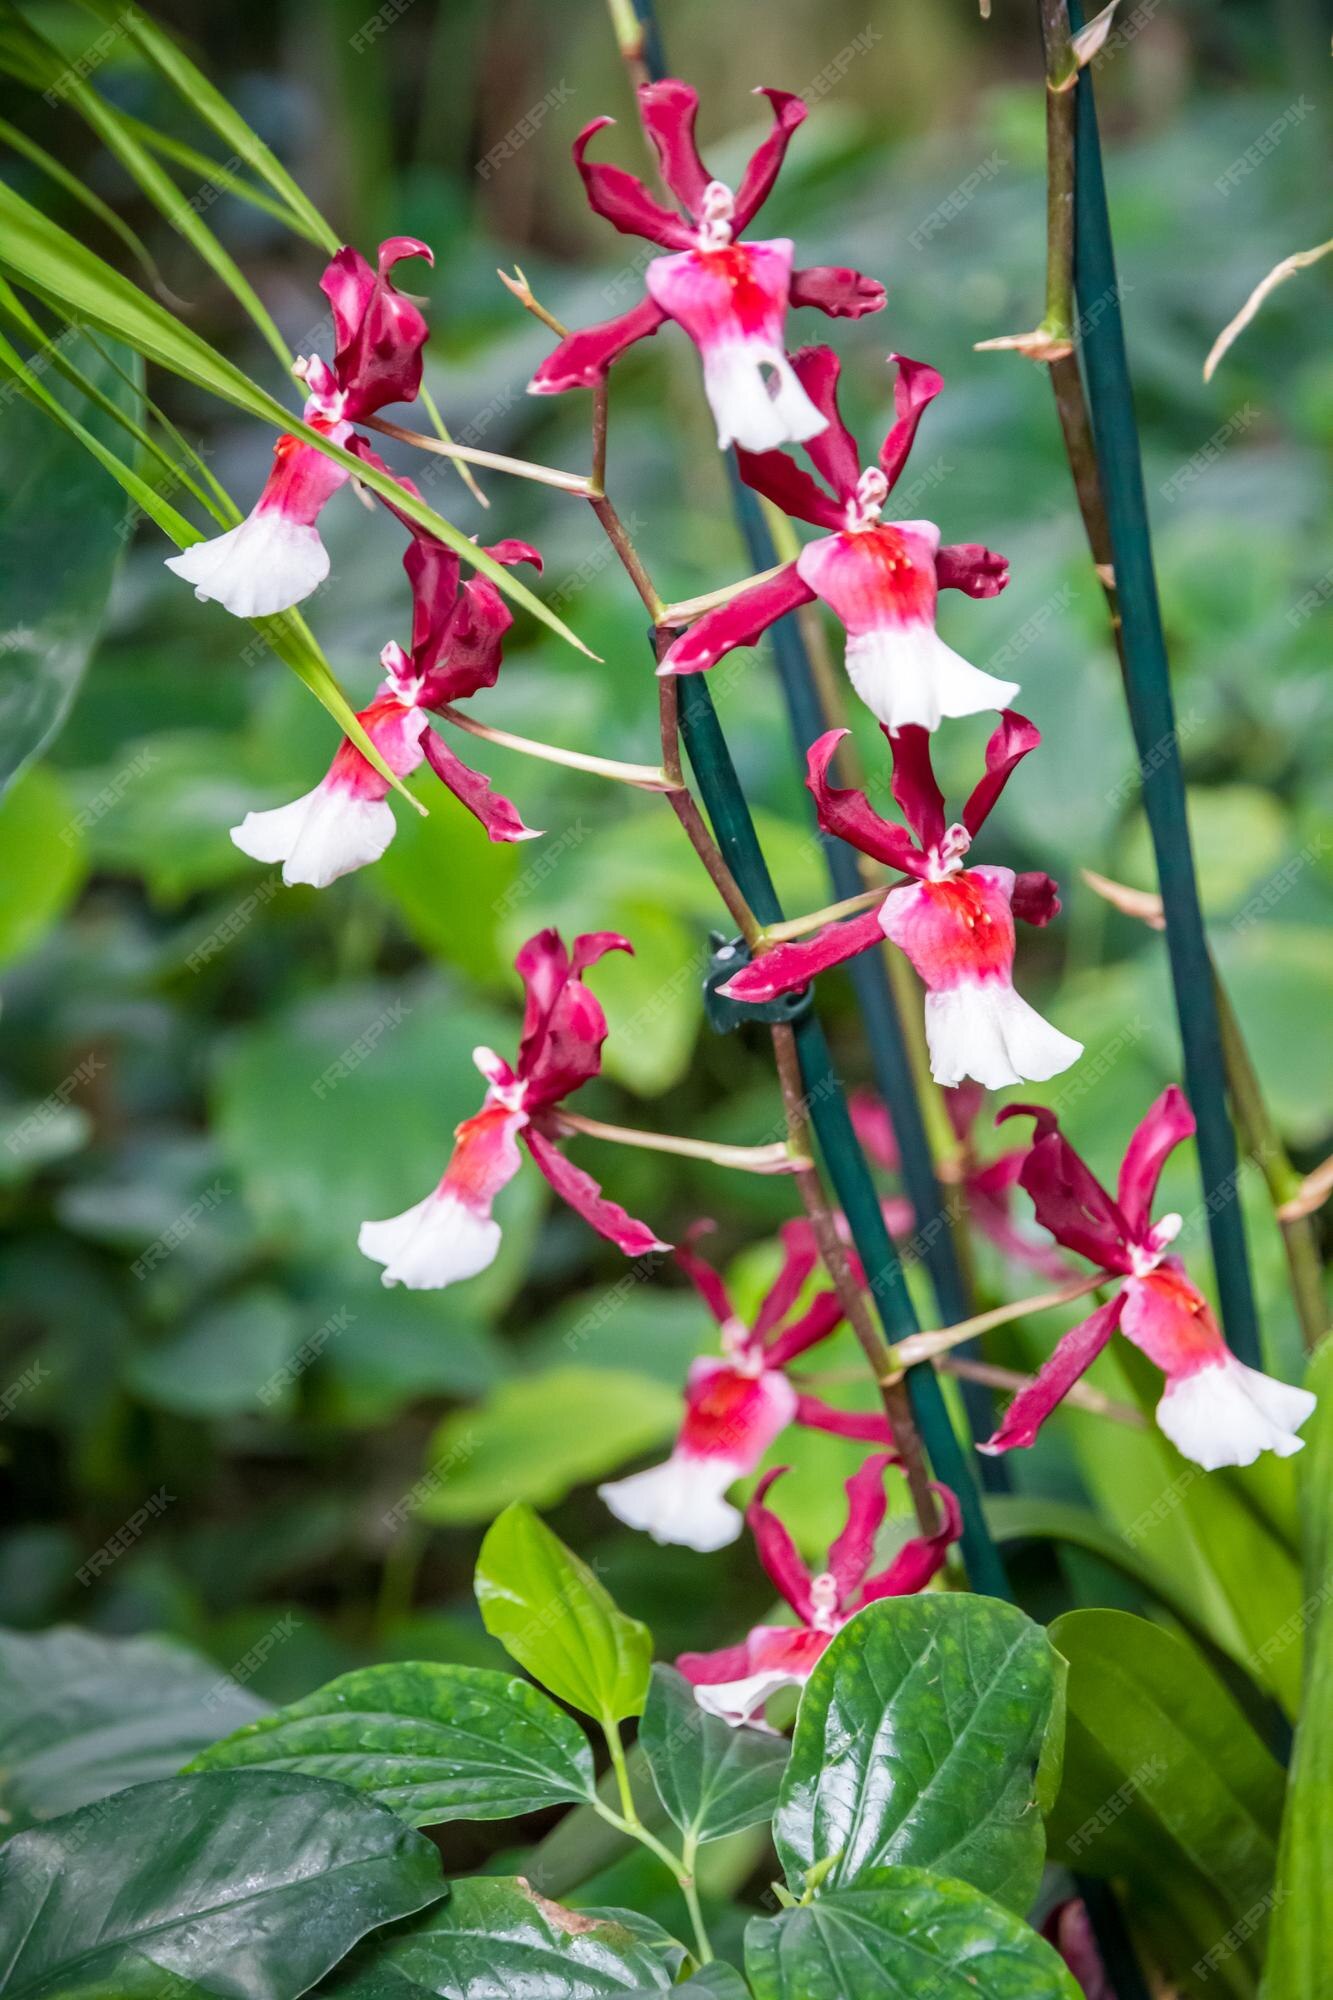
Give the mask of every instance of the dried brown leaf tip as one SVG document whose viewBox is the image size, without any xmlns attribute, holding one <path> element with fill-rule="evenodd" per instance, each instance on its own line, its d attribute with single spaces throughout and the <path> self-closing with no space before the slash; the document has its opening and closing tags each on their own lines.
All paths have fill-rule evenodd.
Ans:
<svg viewBox="0 0 1333 2000">
<path fill-rule="evenodd" d="M 1161 896 L 1155 892 L 1138 890 L 1112 880 L 1086 868 L 1081 871 L 1084 880 L 1091 889 L 1123 914 L 1143 922 L 1153 929 L 1162 930 L 1166 927 Z"/>
<path fill-rule="evenodd" d="M 542 1895 L 534 1889 L 526 1877 L 517 1876 L 516 1884 L 553 1928 L 568 1936 L 582 1936 L 601 1932 L 609 1942 L 618 1935 L 628 1938 L 629 1933 L 623 1927 L 610 1920 L 574 1911 Z"/>
</svg>

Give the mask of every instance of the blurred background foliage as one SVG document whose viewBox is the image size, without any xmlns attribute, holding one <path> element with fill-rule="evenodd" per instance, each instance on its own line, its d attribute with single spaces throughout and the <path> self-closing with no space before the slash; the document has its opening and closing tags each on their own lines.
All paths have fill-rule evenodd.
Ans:
<svg viewBox="0 0 1333 2000">
<path fill-rule="evenodd" d="M 540 1504 L 671 1653 L 726 1641 L 769 1604 L 747 1544 L 711 1557 L 648 1548 L 609 1520 L 594 1482 L 663 1451 L 675 1428 L 682 1371 L 713 1330 L 672 1269 L 632 1270 L 524 1173 L 501 1199 L 505 1247 L 484 1278 L 439 1296 L 388 1291 L 354 1245 L 359 1220 L 394 1213 L 432 1185 L 480 1088 L 468 1052 L 516 1039 L 515 947 L 539 926 L 623 929 L 638 951 L 595 972 L 613 1029 L 588 1113 L 743 1142 L 771 1138 L 778 1109 L 767 1048 L 703 1030 L 697 973 L 717 905 L 662 803 L 480 745 L 466 746 L 546 841 L 493 847 L 437 787 L 380 864 L 321 893 L 284 887 L 231 846 L 228 827 L 315 784 L 335 745 L 328 716 L 223 610 L 194 603 L 109 481 L 41 415 L 10 399 L 0 433 L 7 516 L 0 570 L 0 717 L 46 743 L 0 804 L 0 1199 L 2 1203 L 0 1625 L 172 1633 L 276 1701 L 374 1657 L 496 1658 L 471 1609 L 470 1572 L 482 1526 L 515 1496 Z M 1042 87 L 1032 8 L 999 0 L 988 24 L 963 0 L 828 0 L 823 7 L 666 0 L 670 59 L 703 89 L 707 157 L 725 175 L 757 135 L 756 81 L 804 90 L 813 106 L 764 221 L 810 261 L 851 262 L 887 280 L 887 314 L 835 330 L 852 417 L 870 448 L 886 429 L 889 347 L 938 364 L 947 380 L 914 454 L 907 507 L 1010 556 L 1014 581 L 997 602 L 949 601 L 942 629 L 967 657 L 1011 671 L 1046 739 L 987 827 L 984 856 L 1060 876 L 1065 917 L 1022 941 L 1020 985 L 1089 1051 L 1045 1096 L 1102 1171 L 1179 1062 L 1161 939 L 1111 912 L 1079 882 L 1081 867 L 1151 887 L 1130 732 L 1044 379 L 1021 360 L 972 348 L 1038 317 L 1044 245 Z M 1282 1136 L 1302 1167 L 1330 1150 L 1330 794 L 1325 450 L 1333 420 L 1326 277 L 1313 270 L 1280 291 L 1206 388 L 1199 368 L 1214 334 L 1279 255 L 1320 238 L 1325 129 L 1313 8 L 1141 0 L 1098 68 L 1125 300 L 1204 897 L 1215 946 Z M 435 246 L 428 381 L 456 438 L 574 468 L 587 462 L 587 399 L 527 400 L 522 389 L 549 342 L 494 278 L 517 259 L 548 308 L 577 326 L 633 302 L 640 249 L 589 217 L 567 151 L 574 132 L 604 110 L 622 119 L 606 150 L 638 165 L 629 96 L 598 1 L 400 0 L 367 23 L 367 0 L 174 6 L 170 24 L 351 241 L 412 232 Z M 433 503 L 471 533 L 527 536 L 546 554 L 545 594 L 606 662 L 596 667 L 520 618 L 479 718 L 569 746 L 655 762 L 655 703 L 641 610 L 580 502 L 488 475 L 485 515 L 445 464 L 409 465 Z M 1180 1466 L 1159 1434 L 1069 1411 L 1012 1467 L 1023 1496 L 1092 1510 L 1118 1545 L 1172 1577 L 1178 1609 L 1243 1658 L 1246 1577 L 1295 1591 L 1289 1469 L 1272 1463 L 1158 1504 Z M 691 351 L 670 330 L 619 366 L 612 396 L 611 488 L 668 599 L 708 590 L 745 572 Z M 578 1142 L 578 1158 L 668 1237 L 709 1213 L 742 1300 L 759 1296 L 791 1191 L 770 1181 Z M 399 530 L 345 492 L 324 516 L 333 579 L 306 608 L 344 688 L 366 700 L 382 644 L 409 632 Z M 762 650 L 713 680 L 718 703 L 789 911 L 828 900 L 773 678 Z M 190 320 L 296 405 L 254 331 L 69 111 L 9 89 L 2 114 L 50 148 L 146 238 Z M 319 254 L 223 191 L 196 197 L 298 351 L 326 345 Z M 811 1554 L 832 1532 L 857 1448 L 796 1432 L 779 1441 L 787 1514 Z M 263 482 L 269 436 L 165 379 L 156 392 L 243 506 Z M 1270 1366 L 1296 1376 L 1301 1349 L 1262 1181 L 1242 1176 Z M 197 144 L 181 107 L 118 44 L 95 78 L 120 107 Z M 10 150 L 4 176 L 109 256 L 117 244 Z M 1141 1601 L 1101 1556 L 1067 1557 L 1060 1601 Z M 1201 1277 L 1208 1245 L 1188 1148 L 1164 1189 Z M 868 1075 L 848 987 L 831 978 L 822 996 L 849 1081 Z M 940 739 L 941 775 L 966 788 L 986 733 L 982 717 Z M 1034 1281 L 975 1244 L 978 1305 L 1024 1294 Z M 152 1493 L 166 1496 L 152 1520 L 86 1585 L 76 1574 Z M 1052 1315 L 998 1339 L 993 1359 L 1023 1366 L 1049 1349 Z M 44 5 L 25 10 L 71 55 L 87 44 L 86 17 Z M 1146 1389 L 1109 1353 L 1093 1378 L 1124 1404 Z M 841 1339 L 819 1357 L 856 1402 L 855 1348 Z M 1029 1602 L 1056 1586 L 1048 1557 L 1029 1556 Z M 857 726 L 882 795 L 883 745 Z M 1237 169 L 1276 119 L 1281 143 Z M 50 712 L 30 713 L 37 660 Z"/>
</svg>

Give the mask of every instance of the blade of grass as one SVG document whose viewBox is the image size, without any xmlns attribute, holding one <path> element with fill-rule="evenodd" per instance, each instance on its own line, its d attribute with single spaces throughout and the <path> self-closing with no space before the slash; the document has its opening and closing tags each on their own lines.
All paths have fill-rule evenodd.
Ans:
<svg viewBox="0 0 1333 2000">
<path fill-rule="evenodd" d="M 215 185 L 266 214 L 321 250 L 327 248 L 324 232 L 314 229 L 285 203 L 234 172 L 229 166 L 214 160 L 209 154 L 129 113 L 121 113 L 127 130 L 149 150 L 197 174 L 206 183 Z"/>
<path fill-rule="evenodd" d="M 74 200 L 83 206 L 122 242 L 137 261 L 159 296 L 174 299 L 146 245 L 134 230 L 99 196 L 44 148 L 8 120 L 0 119 L 0 139 L 36 166 Z"/>
</svg>

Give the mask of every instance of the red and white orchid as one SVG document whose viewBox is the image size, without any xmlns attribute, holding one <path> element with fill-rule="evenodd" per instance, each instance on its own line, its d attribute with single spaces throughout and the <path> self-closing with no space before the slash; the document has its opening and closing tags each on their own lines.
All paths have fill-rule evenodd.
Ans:
<svg viewBox="0 0 1333 2000">
<path fill-rule="evenodd" d="M 912 724 L 934 731 L 941 719 L 1003 708 L 1019 689 L 972 666 L 942 641 L 935 628 L 938 591 L 955 587 L 976 598 L 995 596 L 1008 582 L 1007 561 L 978 544 L 941 546 L 938 526 L 924 520 L 883 521 L 884 506 L 906 463 L 922 414 L 943 386 L 935 369 L 897 354 L 888 358 L 896 362 L 895 419 L 874 465 L 862 470 L 857 447 L 836 405 L 839 361 L 829 348 L 815 347 L 794 355 L 791 366 L 825 421 L 804 448 L 825 486 L 779 451 L 737 452 L 741 478 L 790 516 L 833 531 L 803 548 L 799 556 L 697 620 L 669 649 L 658 668 L 662 674 L 702 672 L 735 648 L 752 644 L 782 616 L 819 598 L 828 604 L 847 631 L 845 662 L 854 689 L 880 722 L 893 731 Z"/>
<path fill-rule="evenodd" d="M 1178 1213 L 1151 1222 L 1151 1208 L 1164 1161 L 1197 1128 L 1183 1093 L 1173 1084 L 1157 1100 L 1133 1134 L 1120 1169 L 1116 1199 L 1112 1199 L 1061 1133 L 1054 1113 L 1039 1107 L 1011 1104 L 998 1116 L 1032 1116 L 1037 1132 L 1019 1177 L 1043 1226 L 1063 1245 L 1123 1281 L 1115 1297 L 1062 1337 L 1036 1379 L 1013 1399 L 997 1432 L 981 1449 L 992 1454 L 1032 1445 L 1042 1424 L 1119 1328 L 1163 1372 L 1167 1383 L 1156 1410 L 1157 1424 L 1182 1454 L 1208 1470 L 1252 1463 L 1264 1449 L 1286 1458 L 1303 1447 L 1297 1432 L 1315 1408 L 1315 1396 L 1242 1364 L 1227 1346 L 1210 1307 L 1177 1258 L 1165 1254 L 1182 1226 Z"/>
<path fill-rule="evenodd" d="M 1014 990 L 1015 917 L 1042 927 L 1060 911 L 1057 887 L 1048 875 L 993 866 L 964 867 L 964 857 L 1015 768 L 1042 740 L 1033 723 L 1006 709 L 986 748 L 986 771 L 964 805 L 961 822 L 946 826 L 944 801 L 934 778 L 927 730 L 914 724 L 887 735 L 892 753 L 894 799 L 916 835 L 878 815 L 862 792 L 832 786 L 828 769 L 845 730 L 827 731 L 808 751 L 807 785 L 815 799 L 819 826 L 875 859 L 914 878 L 909 886 L 890 888 L 879 908 L 824 927 L 809 938 L 777 944 L 746 965 L 719 990 L 730 999 L 761 1003 L 805 986 L 816 974 L 888 939 L 903 950 L 926 985 L 925 1020 L 933 1077 L 951 1087 L 970 1077 L 992 1090 L 1026 1079 L 1045 1080 L 1075 1062 L 1083 1046 L 1046 1023 Z"/>
<path fill-rule="evenodd" d="M 411 653 L 391 641 L 380 654 L 387 677 L 359 719 L 391 770 L 402 778 L 426 761 L 454 796 L 480 821 L 493 841 L 518 841 L 538 837 L 508 799 L 491 791 L 488 779 L 468 766 L 428 723 L 429 715 L 494 684 L 502 661 L 502 641 L 513 617 L 493 583 L 480 575 L 462 583 L 458 555 L 416 527 L 403 563 L 414 593 Z M 393 838 L 396 823 L 388 801 L 389 783 L 346 738 L 320 784 L 288 805 L 249 814 L 230 834 L 236 846 L 259 861 L 283 864 L 283 881 L 323 887 L 343 875 L 380 858 Z M 529 562 L 540 572 L 542 557 L 527 543 L 507 540 L 484 551 L 505 566 Z"/>
<path fill-rule="evenodd" d="M 1027 1154 L 1025 1146 L 1011 1149 L 986 1162 L 979 1158 L 973 1134 L 986 1094 L 981 1085 L 967 1081 L 949 1092 L 943 1103 L 959 1149 L 952 1161 L 941 1163 L 939 1176 L 962 1188 L 969 1217 L 984 1236 L 1007 1257 L 1053 1280 L 1069 1280 L 1071 1268 L 1050 1243 L 1040 1242 L 1018 1228 L 1013 1220 L 1011 1197 Z M 902 1162 L 889 1108 L 872 1091 L 860 1090 L 850 1095 L 849 1109 L 856 1134 L 869 1160 L 888 1173 L 897 1173 Z M 884 1197 L 881 1205 L 890 1233 L 899 1239 L 910 1239 L 917 1225 L 911 1203 L 900 1194 Z"/>
<path fill-rule="evenodd" d="M 743 1515 L 723 1497 L 730 1485 L 754 1471 L 775 1439 L 792 1422 L 874 1442 L 887 1441 L 885 1418 L 835 1410 L 814 1396 L 798 1393 L 785 1372 L 789 1364 L 836 1329 L 844 1315 L 835 1291 L 820 1291 L 796 1317 L 792 1316 L 819 1258 L 810 1222 L 800 1217 L 781 1228 L 782 1263 L 750 1326 L 738 1316 L 721 1276 L 692 1247 L 700 1234 L 714 1227 L 708 1220 L 695 1224 L 674 1256 L 695 1286 L 720 1328 L 722 1356 L 696 1359 L 687 1375 L 684 1418 L 672 1453 L 664 1463 L 597 1489 L 618 1520 L 650 1534 L 659 1544 L 681 1544 L 705 1553 L 732 1543 L 742 1531 Z"/>
<path fill-rule="evenodd" d="M 595 1181 L 559 1151 L 558 1107 L 567 1096 L 599 1073 L 607 1025 L 601 1005 L 583 984 L 584 974 L 610 950 L 634 951 L 626 938 L 610 932 L 581 934 L 568 952 L 556 929 L 545 930 L 527 941 L 514 960 L 527 994 L 519 1051 L 513 1067 L 488 1048 L 474 1050 L 474 1061 L 488 1085 L 480 1111 L 456 1128 L 454 1152 L 436 1189 L 396 1218 L 362 1223 L 357 1243 L 365 1255 L 384 1266 L 383 1282 L 415 1289 L 439 1288 L 478 1274 L 494 1261 L 502 1235 L 491 1205 L 522 1165 L 519 1139 L 554 1190 L 596 1230 L 632 1258 L 671 1247 L 604 1195 Z"/>
<path fill-rule="evenodd" d="M 794 270 L 792 240 L 739 241 L 772 189 L 792 134 L 808 115 L 803 101 L 789 92 L 763 88 L 774 115 L 774 128 L 753 155 L 735 192 L 710 176 L 699 158 L 694 136 L 698 94 L 682 81 L 669 79 L 640 86 L 637 97 L 643 126 L 684 217 L 657 200 L 636 175 L 586 159 L 590 138 L 615 120 L 604 117 L 587 124 L 574 142 L 573 156 L 593 210 L 623 233 L 641 237 L 673 254 L 651 259 L 646 270 L 647 299 L 609 322 L 568 335 L 536 372 L 531 393 L 555 393 L 599 382 L 617 356 L 673 318 L 701 351 L 705 388 L 722 450 L 733 442 L 753 452 L 812 437 L 824 429 L 826 418 L 811 400 L 784 352 L 787 307 L 809 305 L 833 317 L 857 317 L 884 307 L 884 287 L 842 266 Z"/>
<path fill-rule="evenodd" d="M 773 1484 L 787 1468 L 774 1468 L 761 1482 L 745 1514 L 762 1567 L 800 1621 L 796 1626 L 757 1625 L 741 1644 L 707 1653 L 685 1653 L 676 1660 L 677 1669 L 694 1685 L 698 1706 L 736 1726 L 754 1720 L 772 1694 L 784 1686 L 802 1686 L 832 1639 L 862 1607 L 884 1598 L 914 1594 L 923 1589 L 944 1565 L 948 1549 L 962 1531 L 958 1501 L 947 1487 L 933 1486 L 942 1511 L 937 1532 L 908 1539 L 885 1570 L 870 1575 L 875 1541 L 886 1511 L 884 1473 L 895 1460 L 893 1452 L 872 1455 L 847 1482 L 848 1523 L 829 1551 L 826 1570 L 812 1577 L 784 1526 L 764 1502 Z"/>
<path fill-rule="evenodd" d="M 354 423 L 390 404 L 413 401 L 419 392 L 427 324 L 418 308 L 394 288 L 388 273 L 404 258 L 419 257 L 434 265 L 433 251 L 417 239 L 396 236 L 381 243 L 375 271 L 356 250 L 345 246 L 329 263 L 319 283 L 334 312 L 335 351 L 332 365 L 317 356 L 299 358 L 294 371 L 308 389 L 304 420 L 336 445 L 350 446 Z M 273 467 L 255 506 L 239 526 L 166 559 L 167 567 L 193 584 L 199 600 L 216 600 L 236 616 L 251 618 L 275 614 L 305 600 L 329 574 L 329 560 L 316 524 L 325 503 L 351 475 L 344 467 L 295 435 L 283 433 L 275 446 Z"/>
</svg>

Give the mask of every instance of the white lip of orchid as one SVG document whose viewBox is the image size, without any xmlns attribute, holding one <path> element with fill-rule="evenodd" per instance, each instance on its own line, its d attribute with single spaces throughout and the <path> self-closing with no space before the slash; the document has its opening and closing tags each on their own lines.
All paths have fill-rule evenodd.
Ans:
<svg viewBox="0 0 1333 2000">
<path fill-rule="evenodd" d="M 700 216 L 695 239 L 698 249 L 702 251 L 715 251 L 728 247 L 733 240 L 734 193 L 725 183 L 714 180 L 705 188 L 700 205 Z"/>
<path fill-rule="evenodd" d="M 864 532 L 878 525 L 889 490 L 888 478 L 879 467 L 869 467 L 861 471 L 854 494 L 846 503 L 846 532 Z"/>
<path fill-rule="evenodd" d="M 1173 1212 L 1164 1216 L 1150 1231 L 1143 1241 L 1129 1246 L 1132 1276 L 1139 1277 L 1147 1276 L 1160 1265 L 1170 1244 L 1176 1239 L 1183 1225 L 1183 1218 L 1179 1213 Z"/>
<path fill-rule="evenodd" d="M 381 650 L 380 663 L 388 676 L 389 692 L 406 708 L 413 708 L 419 705 L 420 696 L 425 683 L 425 674 L 413 674 L 409 657 L 397 642 L 391 641 Z"/>
<path fill-rule="evenodd" d="M 963 859 L 972 844 L 972 836 L 960 822 L 949 827 L 939 843 L 928 851 L 925 880 L 933 882 L 943 881 L 963 871 Z"/>
<path fill-rule="evenodd" d="M 812 1579 L 810 1589 L 812 1612 L 810 1623 L 812 1629 L 823 1632 L 836 1632 L 841 1622 L 838 1612 L 838 1587 L 836 1579 L 830 1572 L 823 1572 Z"/>
</svg>

